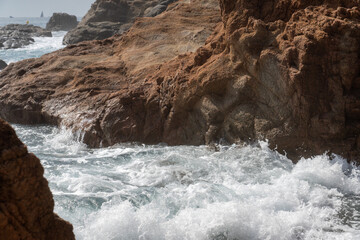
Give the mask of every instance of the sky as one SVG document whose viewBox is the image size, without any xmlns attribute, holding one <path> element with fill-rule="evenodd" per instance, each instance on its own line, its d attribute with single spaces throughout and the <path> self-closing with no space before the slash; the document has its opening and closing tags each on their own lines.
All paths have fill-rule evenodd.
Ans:
<svg viewBox="0 0 360 240">
<path fill-rule="evenodd" d="M 83 17 L 90 8 L 91 4 L 96 0 L 0 0 L 0 17 L 7 17 L 11 16 L 18 17 L 40 17 L 41 12 L 43 11 L 45 17 L 49 17 L 55 12 L 63 12 L 80 17 Z"/>
</svg>

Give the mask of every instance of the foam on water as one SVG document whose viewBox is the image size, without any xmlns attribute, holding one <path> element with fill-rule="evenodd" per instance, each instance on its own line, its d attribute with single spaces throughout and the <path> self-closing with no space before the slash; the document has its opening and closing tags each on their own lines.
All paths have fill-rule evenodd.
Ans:
<svg viewBox="0 0 360 240">
<path fill-rule="evenodd" d="M 47 126 L 28 127 L 16 125 L 15 129 L 20 137 L 41 160 L 45 168 L 45 175 L 48 180 L 55 199 L 55 211 L 73 224 L 77 239 L 254 239 L 360 239 L 360 169 L 338 156 L 326 154 L 307 159 L 302 159 L 296 166 L 287 158 L 269 149 L 266 142 L 244 146 L 219 146 L 220 151 L 214 151 L 205 146 L 198 147 L 188 146 L 170 147 L 161 145 L 153 146 L 130 144 L 119 145 L 111 148 L 89 149 L 75 139 L 71 133 L 65 130 Z"/>
<path fill-rule="evenodd" d="M 55 51 L 64 47 L 62 44 L 62 40 L 66 33 L 65 31 L 60 31 L 58 32 L 52 32 L 53 37 L 34 37 L 35 42 L 29 45 L 22 48 L 12 49 L 0 49 L 0 59 L 4 60 L 7 64 L 29 58 L 39 57 L 47 53 Z"/>
</svg>

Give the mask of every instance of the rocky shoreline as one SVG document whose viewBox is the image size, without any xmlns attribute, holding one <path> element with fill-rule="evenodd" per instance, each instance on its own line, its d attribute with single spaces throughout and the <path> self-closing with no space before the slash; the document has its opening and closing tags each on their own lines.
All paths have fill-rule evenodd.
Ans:
<svg viewBox="0 0 360 240">
<path fill-rule="evenodd" d="M 65 45 L 78 43 L 83 41 L 96 40 L 102 40 L 117 34 L 121 35 L 129 29 L 137 17 L 154 17 L 166 10 L 168 5 L 178 0 L 129 0 L 125 1 L 117 0 L 97 0 L 92 4 L 91 8 L 81 21 L 77 27 L 68 32 L 64 38 L 63 43 Z"/>
<path fill-rule="evenodd" d="M 84 141 L 91 147 L 107 146 L 122 142 L 136 141 L 150 144 L 164 142 L 172 145 L 185 144 L 208 144 L 222 140 L 228 143 L 249 142 L 259 139 L 268 139 L 272 147 L 296 161 L 301 156 L 333 152 L 359 162 L 360 136 L 360 102 L 358 92 L 360 88 L 359 50 L 360 42 L 360 11 L 356 0 L 339 1 L 333 0 L 310 1 L 306 0 L 236 1 L 220 0 L 220 10 L 218 0 L 195 0 L 190 3 L 184 0 L 173 3 L 162 13 L 152 18 L 137 18 L 131 28 L 122 35 L 102 40 L 79 43 L 37 59 L 31 59 L 10 65 L 0 73 L 0 116 L 11 122 L 31 124 L 42 123 L 60 124 L 84 134 Z M 91 11 L 96 15 L 95 7 L 110 1 L 96 1 Z"/>
<path fill-rule="evenodd" d="M 29 24 L 10 24 L 3 27 L 0 27 L 0 48 L 8 49 L 15 48 L 19 48 L 33 43 L 34 41 L 33 37 L 52 37 L 52 33 L 40 27 Z"/>
</svg>

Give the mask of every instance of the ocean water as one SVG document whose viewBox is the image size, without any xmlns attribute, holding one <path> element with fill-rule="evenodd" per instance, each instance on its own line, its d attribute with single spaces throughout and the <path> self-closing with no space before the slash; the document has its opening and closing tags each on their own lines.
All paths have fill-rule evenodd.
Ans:
<svg viewBox="0 0 360 240">
<path fill-rule="evenodd" d="M 0 48 L 0 59 L 4 61 L 8 64 L 25 59 L 39 57 L 47 53 L 55 51 L 64 47 L 62 44 L 62 40 L 66 33 L 67 32 L 61 31 L 56 32 L 52 32 L 53 36 L 52 38 L 36 37 L 34 38 L 35 42 L 33 44 L 26 46 L 22 48 L 5 50 Z M 45 28 L 46 24 L 50 17 L 38 18 L 28 18 L 22 17 L 24 18 L 0 18 L 0 26 L 4 26 L 8 24 L 25 24 L 27 20 L 31 24 Z"/>
<path fill-rule="evenodd" d="M 55 212 L 73 224 L 77 239 L 109 240 L 114 239 L 192 239 L 196 240 L 253 239 L 355 239 L 360 239 L 360 169 L 338 156 L 326 154 L 307 159 L 302 159 L 295 165 L 287 158 L 268 148 L 267 142 L 241 146 L 219 146 L 219 151 L 215 151 L 205 146 L 186 146 L 170 147 L 162 145 L 149 146 L 136 144 L 123 144 L 108 148 L 90 149 L 76 139 L 70 131 L 49 126 L 31 126 L 14 125 L 19 136 L 41 160 L 55 200 Z"/>
<path fill-rule="evenodd" d="M 241 146 L 237 145 L 226 146 L 218 145 L 218 152 L 205 146 L 185 146 L 171 147 L 163 145 L 120 144 L 112 147 L 95 149 L 88 148 L 80 141 L 82 136 L 76 136 L 68 130 L 50 126 L 35 126 L 13 125 L 20 139 L 41 159 L 55 202 L 55 212 L 73 224 L 76 238 L 80 240 L 130 240 L 134 239 L 151 240 L 171 239 L 208 240 L 250 240 L 255 239 L 264 240 L 341 239 L 345 240 L 360 239 L 360 169 L 337 155 L 325 154 L 301 160 L 295 165 L 286 157 L 268 148 L 267 142 Z M 17 61 L 26 58 L 40 56 L 45 53 L 62 47 L 61 42 L 46 38 L 39 38 L 33 45 L 20 50 L 21 54 L 11 50 L 0 50 L 0 59 L 5 55 L 9 61 Z"/>
</svg>

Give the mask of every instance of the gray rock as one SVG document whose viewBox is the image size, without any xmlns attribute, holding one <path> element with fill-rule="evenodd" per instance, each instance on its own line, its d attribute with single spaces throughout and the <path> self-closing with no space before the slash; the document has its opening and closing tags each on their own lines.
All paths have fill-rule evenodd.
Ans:
<svg viewBox="0 0 360 240">
<path fill-rule="evenodd" d="M 112 36 L 117 33 L 120 34 L 129 29 L 128 28 L 132 25 L 119 23 L 111 22 L 94 22 L 84 26 L 80 26 L 75 29 L 72 30 L 64 37 L 63 42 L 65 44 L 77 43 L 78 42 L 92 40 L 100 40 L 108 38 Z"/>
<path fill-rule="evenodd" d="M 66 13 L 54 13 L 50 19 L 46 26 L 46 29 L 50 31 L 68 31 L 74 28 L 78 25 L 77 17 L 73 15 L 70 15 Z"/>
<path fill-rule="evenodd" d="M 176 1 L 177 0 L 162 0 L 164 1 L 159 1 L 161 2 L 157 5 L 153 7 L 149 7 L 149 8 L 145 10 L 144 16 L 147 17 L 154 17 L 160 14 L 166 10 L 168 5 Z"/>
<path fill-rule="evenodd" d="M 3 68 L 7 67 L 7 63 L 0 59 L 0 70 L 5 69 Z"/>
<path fill-rule="evenodd" d="M 77 27 L 67 33 L 63 40 L 63 44 L 72 44 L 88 40 L 101 40 L 112 36 L 116 34 L 121 34 L 129 29 L 137 17 L 142 17 L 144 16 L 153 17 L 166 10 L 168 4 L 169 4 L 178 0 L 96 0 L 96 1 L 88 12 L 83 18 Z"/>
<path fill-rule="evenodd" d="M 10 24 L 3 27 L 0 27 L 0 47 L 7 49 L 14 48 L 18 48 L 23 47 L 30 44 L 34 42 L 33 36 L 34 37 L 52 37 L 52 36 L 51 32 L 44 29 L 40 27 L 32 25 L 12 24 Z"/>
</svg>

